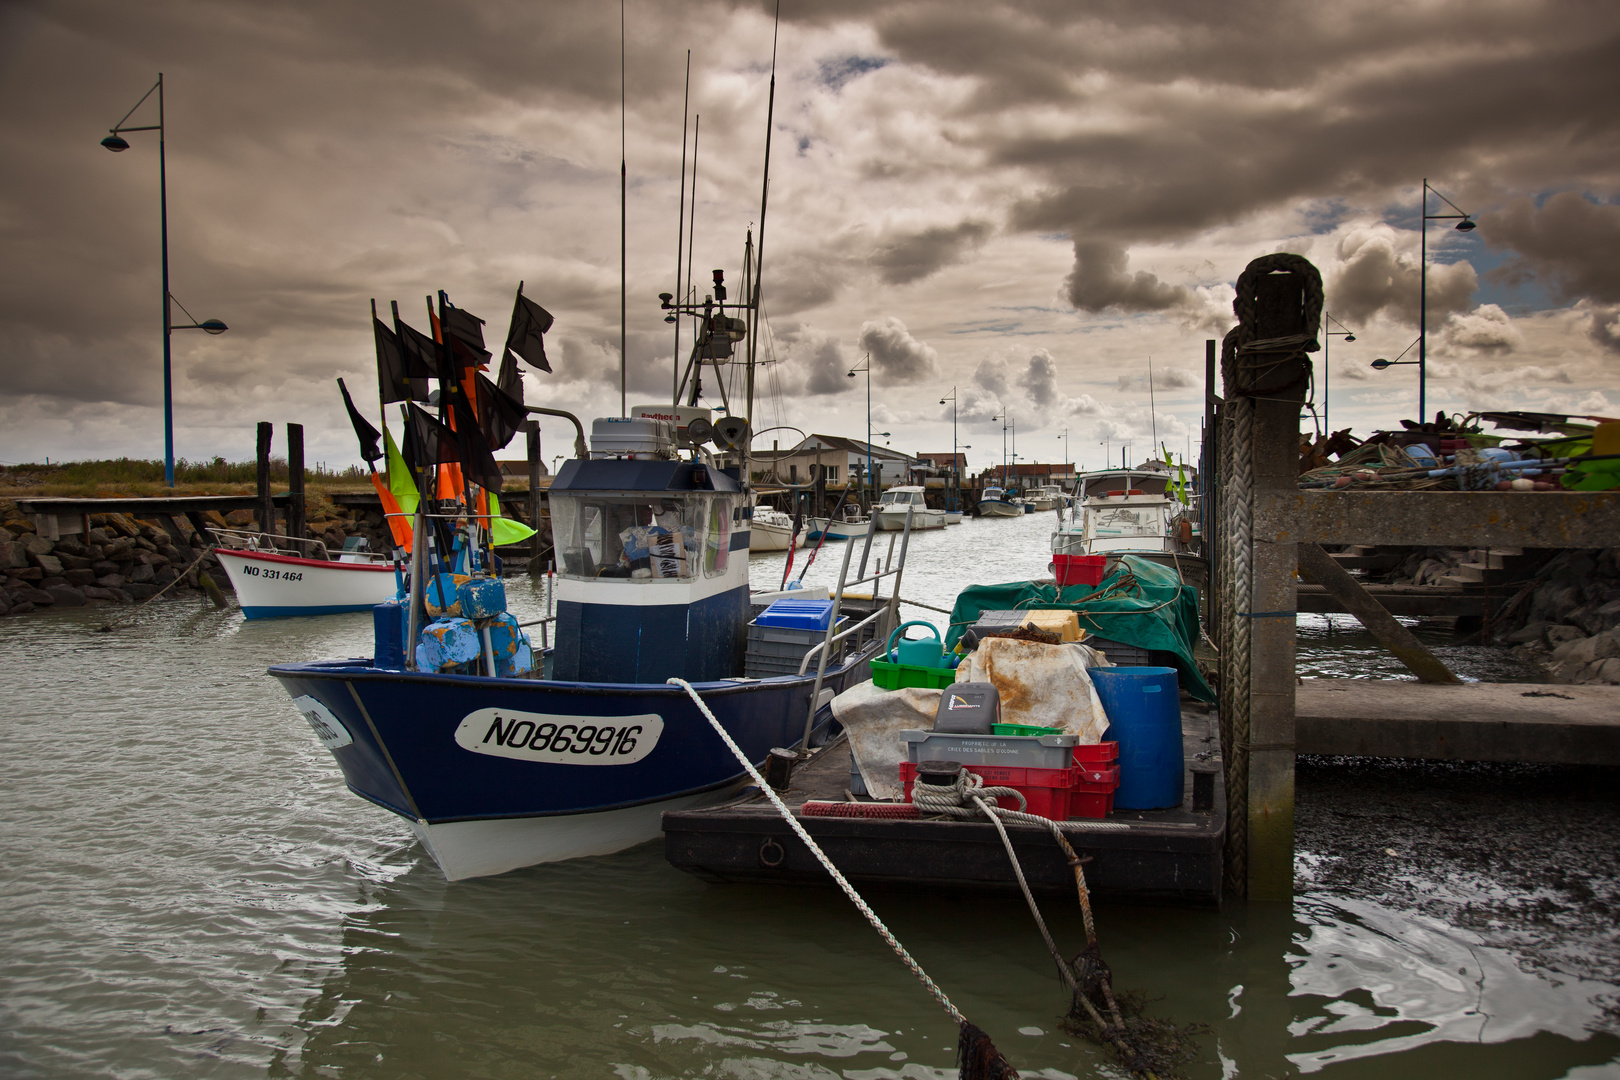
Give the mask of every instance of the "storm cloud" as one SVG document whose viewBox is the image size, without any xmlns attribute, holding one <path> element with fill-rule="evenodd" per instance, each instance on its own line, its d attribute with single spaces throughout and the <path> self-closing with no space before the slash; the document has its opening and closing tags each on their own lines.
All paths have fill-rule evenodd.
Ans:
<svg viewBox="0 0 1620 1080">
<path fill-rule="evenodd" d="M 932 347 L 916 339 L 898 318 L 887 316 L 878 320 L 866 322 L 861 327 L 859 343 L 870 355 L 877 382 L 886 385 L 914 383 L 938 374 L 938 354 Z"/>
</svg>

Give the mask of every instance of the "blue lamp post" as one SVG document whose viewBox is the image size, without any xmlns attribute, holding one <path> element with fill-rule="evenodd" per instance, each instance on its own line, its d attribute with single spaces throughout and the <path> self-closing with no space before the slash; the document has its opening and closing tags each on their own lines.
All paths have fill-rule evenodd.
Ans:
<svg viewBox="0 0 1620 1080">
<path fill-rule="evenodd" d="M 1427 298 L 1426 285 L 1427 267 L 1426 248 L 1427 228 L 1429 220 L 1456 220 L 1455 230 L 1466 233 L 1477 227 L 1470 214 L 1463 212 L 1443 194 L 1429 186 L 1425 177 L 1423 184 L 1423 192 L 1420 234 L 1420 331 L 1418 340 L 1419 354 L 1416 362 L 1419 367 L 1419 425 L 1427 423 L 1426 408 L 1426 310 Z M 1431 192 L 1457 213 L 1451 214 L 1429 214 L 1428 209 L 1429 196 Z"/>
<path fill-rule="evenodd" d="M 169 285 L 166 197 L 166 168 L 164 128 L 163 77 L 159 72 L 158 80 L 109 132 L 100 144 L 115 153 L 129 149 L 130 144 L 122 137 L 122 132 L 157 131 L 159 139 L 160 184 L 161 269 L 163 302 L 163 366 L 165 453 L 165 483 L 172 489 L 175 485 L 172 386 L 172 329 L 199 329 L 211 335 L 223 333 L 229 328 L 217 318 L 198 322 L 186 312 L 192 323 L 176 325 L 172 322 L 170 304 L 173 299 Z M 157 125 L 124 126 L 124 122 L 155 92 L 157 96 L 159 116 Z"/>
</svg>

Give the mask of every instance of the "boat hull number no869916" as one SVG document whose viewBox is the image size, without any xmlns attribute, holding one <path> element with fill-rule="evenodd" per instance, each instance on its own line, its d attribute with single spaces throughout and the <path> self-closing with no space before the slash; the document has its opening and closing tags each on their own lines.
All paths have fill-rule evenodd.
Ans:
<svg viewBox="0 0 1620 1080">
<path fill-rule="evenodd" d="M 477 753 L 551 764 L 584 765 L 627 765 L 643 760 L 655 747 L 665 726 L 659 714 L 593 717 L 545 714 L 488 708 L 469 713 L 455 730 L 455 742 L 464 749 Z"/>
</svg>

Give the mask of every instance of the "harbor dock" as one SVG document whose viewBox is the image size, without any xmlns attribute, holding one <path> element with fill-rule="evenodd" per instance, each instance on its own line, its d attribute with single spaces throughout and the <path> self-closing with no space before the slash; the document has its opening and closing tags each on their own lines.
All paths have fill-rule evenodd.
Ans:
<svg viewBox="0 0 1620 1080">
<path fill-rule="evenodd" d="M 1182 714 L 1185 772 L 1181 807 L 1150 811 L 1116 810 L 1103 820 L 1078 819 L 1060 823 L 1066 837 L 1084 859 L 1087 883 L 1094 896 L 1111 900 L 1216 905 L 1221 901 L 1226 814 L 1215 714 L 1199 704 L 1184 701 Z M 839 739 L 799 766 L 782 797 L 808 832 L 849 880 L 859 885 L 989 892 L 1017 891 L 1013 869 L 994 826 L 984 821 L 835 817 L 803 813 L 805 802 L 852 802 L 848 744 Z M 672 865 L 711 881 L 831 886 L 829 876 L 758 789 L 748 789 L 735 800 L 709 808 L 664 813 L 665 856 Z M 1045 828 L 1009 822 L 1006 826 L 1029 886 L 1039 893 L 1074 895 L 1075 879 L 1064 854 Z M 865 802 L 876 809 L 900 805 Z"/>
<path fill-rule="evenodd" d="M 1449 684 L 1357 679 L 1307 679 L 1298 684 L 1295 694 L 1297 753 L 1439 760 L 1514 762 L 1569 765 L 1620 765 L 1620 686 L 1523 683 L 1473 683 Z"/>
</svg>

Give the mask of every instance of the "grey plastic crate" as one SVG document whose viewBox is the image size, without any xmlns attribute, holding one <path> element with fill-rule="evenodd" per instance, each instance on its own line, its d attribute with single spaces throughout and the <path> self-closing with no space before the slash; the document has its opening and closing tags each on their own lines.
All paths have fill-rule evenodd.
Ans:
<svg viewBox="0 0 1620 1080">
<path fill-rule="evenodd" d="M 797 675 L 805 654 L 826 639 L 825 631 L 766 626 L 750 623 L 744 673 L 747 678 L 762 678 L 784 675 Z M 831 666 L 841 661 L 845 642 L 834 643 L 827 663 Z M 838 629 L 842 630 L 848 626 L 847 617 L 840 616 Z"/>
<path fill-rule="evenodd" d="M 1088 634 L 1081 643 L 1103 652 L 1111 664 L 1118 666 L 1148 666 L 1152 664 L 1152 654 L 1149 650 L 1125 643 Z"/>
<path fill-rule="evenodd" d="M 1025 768 L 1056 769 L 1069 768 L 1073 763 L 1074 748 L 1079 744 L 1079 736 L 1070 734 L 1030 736 L 970 735 L 918 730 L 903 730 L 900 734 L 907 747 L 908 759 L 913 763 L 928 760 L 952 760 L 967 765 L 990 765 Z"/>
</svg>

